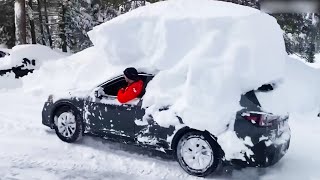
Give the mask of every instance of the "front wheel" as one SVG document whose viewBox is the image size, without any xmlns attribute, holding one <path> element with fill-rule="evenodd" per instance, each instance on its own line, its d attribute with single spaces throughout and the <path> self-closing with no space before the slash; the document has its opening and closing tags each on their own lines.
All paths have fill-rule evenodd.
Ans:
<svg viewBox="0 0 320 180">
<path fill-rule="evenodd" d="M 188 174 L 201 177 L 207 176 L 216 170 L 221 161 L 220 153 L 217 142 L 210 137 L 208 138 L 201 132 L 194 131 L 196 132 L 189 132 L 182 136 L 177 145 L 176 153 L 178 161 L 180 165 Z"/>
<path fill-rule="evenodd" d="M 63 106 L 58 109 L 54 115 L 54 128 L 57 135 L 61 140 L 65 142 L 70 143 L 74 142 L 78 140 L 82 137 L 82 133 L 83 125 L 78 113 L 70 107 L 68 106 Z"/>
</svg>

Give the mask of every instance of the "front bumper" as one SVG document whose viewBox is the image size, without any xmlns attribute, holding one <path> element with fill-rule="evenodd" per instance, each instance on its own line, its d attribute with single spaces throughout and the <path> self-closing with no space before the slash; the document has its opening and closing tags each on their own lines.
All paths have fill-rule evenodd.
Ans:
<svg viewBox="0 0 320 180">
<path fill-rule="evenodd" d="M 51 128 L 52 129 L 53 129 L 53 125 L 52 116 L 51 118 L 52 114 L 52 107 L 53 103 L 49 102 L 46 102 L 44 105 L 42 112 L 42 124 Z"/>
</svg>

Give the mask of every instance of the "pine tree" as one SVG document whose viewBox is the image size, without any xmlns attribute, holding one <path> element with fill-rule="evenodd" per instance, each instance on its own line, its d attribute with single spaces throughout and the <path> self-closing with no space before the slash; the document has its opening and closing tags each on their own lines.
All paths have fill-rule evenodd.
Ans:
<svg viewBox="0 0 320 180">
<path fill-rule="evenodd" d="M 14 13 L 14 0 L 3 0 L 1 1 L 0 2 L 0 44 L 3 44 L 9 47 L 10 48 L 14 46 L 15 44 L 15 32 Z"/>
<path fill-rule="evenodd" d="M 33 5 L 32 0 L 28 0 L 27 11 L 30 27 L 31 40 L 32 44 L 36 44 L 37 42 L 36 38 L 35 25 L 34 18 Z"/>
</svg>

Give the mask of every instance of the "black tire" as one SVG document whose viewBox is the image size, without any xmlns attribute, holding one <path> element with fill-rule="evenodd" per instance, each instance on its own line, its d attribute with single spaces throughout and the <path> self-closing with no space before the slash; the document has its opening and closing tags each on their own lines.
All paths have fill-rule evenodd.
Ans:
<svg viewBox="0 0 320 180">
<path fill-rule="evenodd" d="M 187 133 L 182 136 L 177 145 L 176 150 L 176 156 L 177 160 L 182 168 L 189 174 L 194 176 L 203 177 L 207 176 L 217 170 L 218 167 L 221 162 L 221 152 L 220 147 L 216 141 L 212 138 L 209 136 L 205 135 L 205 133 L 197 131 L 193 131 Z M 184 150 L 184 153 L 182 152 L 186 147 L 185 148 L 187 142 L 191 143 L 191 141 L 189 140 L 196 141 L 194 148 L 188 148 L 188 151 L 193 152 L 197 150 L 197 148 L 201 151 L 200 156 L 204 157 L 208 160 L 208 165 L 204 167 L 200 167 L 200 157 L 198 162 L 199 164 L 199 168 L 196 169 L 189 165 L 190 164 L 190 157 L 192 157 L 191 162 L 196 162 L 197 158 L 193 155 L 188 154 L 189 158 L 186 158 L 183 154 L 186 154 Z M 209 150 L 204 153 L 205 152 L 201 152 L 205 149 Z M 211 151 L 210 150 L 210 148 L 212 153 L 206 154 Z M 188 165 L 188 160 L 189 159 L 189 163 Z M 195 155 L 198 156 L 200 155 Z M 203 158 L 202 161 L 203 163 Z"/>
<path fill-rule="evenodd" d="M 55 112 L 53 116 L 54 118 L 54 128 L 57 135 L 61 140 L 68 143 L 72 143 L 78 141 L 82 138 L 83 130 L 83 124 L 82 120 L 79 115 L 78 111 L 70 106 L 61 106 L 63 107 L 59 107 Z M 72 123 L 74 128 L 69 127 L 65 128 L 69 132 L 69 136 L 67 136 L 59 130 L 59 117 L 64 115 L 67 114 L 70 116 L 74 115 L 73 116 L 75 119 L 74 123 Z M 72 129 L 73 133 L 70 133 Z"/>
</svg>

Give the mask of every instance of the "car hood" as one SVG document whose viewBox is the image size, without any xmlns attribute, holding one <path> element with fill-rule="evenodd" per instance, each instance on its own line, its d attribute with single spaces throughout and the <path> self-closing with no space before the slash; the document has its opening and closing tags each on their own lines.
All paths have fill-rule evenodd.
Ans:
<svg viewBox="0 0 320 180">
<path fill-rule="evenodd" d="M 63 99 L 80 98 L 86 98 L 92 96 L 94 96 L 93 91 L 92 89 L 88 90 L 90 89 L 85 90 L 81 89 L 68 89 L 70 90 L 56 92 L 52 93 L 51 93 L 49 98 L 51 98 L 53 102 Z"/>
</svg>

